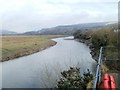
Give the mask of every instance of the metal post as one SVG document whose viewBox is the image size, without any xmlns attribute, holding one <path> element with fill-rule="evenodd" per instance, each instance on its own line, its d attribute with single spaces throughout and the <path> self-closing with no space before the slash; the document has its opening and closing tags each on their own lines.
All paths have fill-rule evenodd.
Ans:
<svg viewBox="0 0 120 90">
<path fill-rule="evenodd" d="M 101 46 L 100 51 L 98 62 L 96 73 L 95 78 L 94 85 L 93 89 L 96 90 L 96 89 L 101 77 L 101 70 L 102 58 L 102 52 L 103 46 L 102 48 Z"/>
</svg>

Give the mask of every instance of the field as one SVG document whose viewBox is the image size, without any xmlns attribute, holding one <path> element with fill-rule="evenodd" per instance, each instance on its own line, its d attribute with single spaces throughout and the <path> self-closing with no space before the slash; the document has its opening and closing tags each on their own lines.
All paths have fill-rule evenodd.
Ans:
<svg viewBox="0 0 120 90">
<path fill-rule="evenodd" d="M 0 40 L 0 45 L 2 42 L 2 47 L 0 49 L 2 49 L 1 56 L 2 54 L 0 61 L 4 61 L 9 60 L 15 58 L 16 58 L 27 55 L 43 50 L 47 48 L 56 44 L 56 42 L 50 39 L 53 38 L 61 37 L 64 35 L 55 35 L 39 36 L 24 36 L 20 35 L 22 36 L 1 36 L 0 38 L 2 38 L 2 40 Z"/>
</svg>

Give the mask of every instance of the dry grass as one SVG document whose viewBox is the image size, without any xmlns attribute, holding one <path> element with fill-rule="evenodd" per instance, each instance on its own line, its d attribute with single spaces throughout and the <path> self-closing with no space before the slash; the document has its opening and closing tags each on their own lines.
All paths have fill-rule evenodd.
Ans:
<svg viewBox="0 0 120 90">
<path fill-rule="evenodd" d="M 8 60 L 22 56 L 31 54 L 45 49 L 46 48 L 51 47 L 49 46 L 55 45 L 56 42 L 52 41 L 51 38 L 55 38 L 63 36 L 61 35 L 55 35 L 39 36 L 25 36 L 21 35 L 23 36 L 4 36 L 0 37 L 2 38 L 2 42 L 0 39 L 0 43 L 2 43 L 2 59 L 0 61 L 4 61 Z"/>
<path fill-rule="evenodd" d="M 91 80 L 87 85 L 87 89 L 89 89 L 93 88 L 94 80 Z"/>
<path fill-rule="evenodd" d="M 104 61 L 104 68 L 105 70 L 103 71 L 108 72 L 116 72 L 120 73 L 120 61 L 116 61 L 112 60 L 113 61 Z"/>
</svg>

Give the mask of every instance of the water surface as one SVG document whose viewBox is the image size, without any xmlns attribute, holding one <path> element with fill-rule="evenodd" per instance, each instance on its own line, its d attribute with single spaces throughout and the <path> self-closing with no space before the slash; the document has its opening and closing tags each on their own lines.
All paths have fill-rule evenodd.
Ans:
<svg viewBox="0 0 120 90">
<path fill-rule="evenodd" d="M 66 70 L 71 66 L 75 66 L 80 67 L 80 69 L 81 73 L 85 72 L 88 68 L 92 72 L 94 71 L 94 67 L 92 67 L 96 64 L 95 62 L 92 58 L 90 54 L 90 50 L 89 49 L 85 44 L 78 42 L 74 40 L 64 40 L 67 38 L 74 38 L 72 37 L 64 37 L 66 38 L 62 38 L 52 39 L 58 43 L 54 46 L 40 52 L 27 56 L 22 57 L 12 60 L 1 63 L 0 64 L 0 68 L 2 65 L 2 72 L 0 69 L 0 73 L 2 73 L 2 87 L 5 88 L 45 88 L 43 87 L 50 88 L 55 87 L 57 81 L 60 76 L 60 72 L 64 70 Z"/>
</svg>

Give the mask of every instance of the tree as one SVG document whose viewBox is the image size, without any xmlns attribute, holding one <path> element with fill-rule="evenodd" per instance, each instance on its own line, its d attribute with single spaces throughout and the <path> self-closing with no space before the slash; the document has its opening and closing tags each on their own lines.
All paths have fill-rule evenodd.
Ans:
<svg viewBox="0 0 120 90">
<path fill-rule="evenodd" d="M 91 74 L 89 70 L 87 71 L 89 72 L 84 73 L 83 76 L 80 76 L 80 68 L 72 67 L 69 68 L 71 69 L 61 72 L 62 77 L 60 79 L 57 84 L 57 88 L 75 88 L 86 89 L 88 83 L 93 79 L 93 75 Z"/>
</svg>

